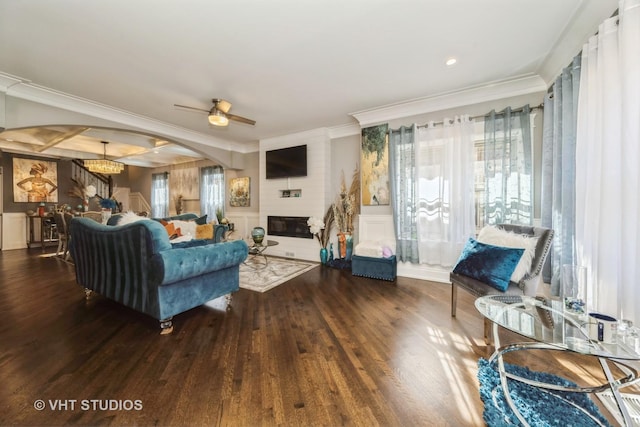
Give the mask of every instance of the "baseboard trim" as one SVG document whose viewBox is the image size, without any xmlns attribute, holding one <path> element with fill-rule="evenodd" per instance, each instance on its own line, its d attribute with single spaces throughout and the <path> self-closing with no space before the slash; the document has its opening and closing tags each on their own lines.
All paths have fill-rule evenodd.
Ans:
<svg viewBox="0 0 640 427">
<path fill-rule="evenodd" d="M 407 262 L 398 262 L 397 274 L 399 277 L 403 277 L 446 283 L 450 283 L 449 278 L 450 269 L 442 267 L 425 265 L 423 264 L 415 264 Z"/>
</svg>

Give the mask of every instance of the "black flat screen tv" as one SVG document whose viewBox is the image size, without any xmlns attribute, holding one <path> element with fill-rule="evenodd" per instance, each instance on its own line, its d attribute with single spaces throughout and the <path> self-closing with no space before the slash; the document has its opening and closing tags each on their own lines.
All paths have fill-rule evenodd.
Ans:
<svg viewBox="0 0 640 427">
<path fill-rule="evenodd" d="M 272 179 L 307 176 L 307 145 L 302 145 L 286 148 L 266 151 L 266 179 Z"/>
</svg>

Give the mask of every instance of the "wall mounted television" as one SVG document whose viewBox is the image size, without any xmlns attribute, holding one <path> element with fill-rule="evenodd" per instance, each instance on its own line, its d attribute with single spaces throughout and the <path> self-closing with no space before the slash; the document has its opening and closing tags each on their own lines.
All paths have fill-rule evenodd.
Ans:
<svg viewBox="0 0 640 427">
<path fill-rule="evenodd" d="M 287 148 L 266 151 L 266 163 L 265 167 L 266 173 L 266 179 L 272 179 L 307 176 L 307 145 L 301 145 Z"/>
</svg>

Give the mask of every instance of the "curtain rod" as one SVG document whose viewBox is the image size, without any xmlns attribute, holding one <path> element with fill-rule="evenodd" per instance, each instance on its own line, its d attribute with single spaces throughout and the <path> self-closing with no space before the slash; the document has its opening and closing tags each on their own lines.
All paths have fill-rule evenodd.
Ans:
<svg viewBox="0 0 640 427">
<path fill-rule="evenodd" d="M 472 120 L 483 118 L 485 118 L 489 113 L 485 114 L 476 116 L 472 116 L 471 119 Z M 542 109 L 544 108 L 543 104 L 539 104 L 539 105 L 531 107 L 530 108 L 531 111 L 538 109 Z M 516 113 L 524 111 L 524 107 L 520 107 L 522 108 L 512 109 L 511 111 L 512 113 Z M 444 120 L 439 122 L 433 122 L 432 124 L 435 126 L 444 124 Z M 429 124 L 424 124 L 426 125 L 420 125 L 416 127 L 418 128 L 424 128 L 429 126 Z M 503 112 L 499 112 L 495 114 L 498 115 L 503 114 Z M 454 120 L 449 120 L 450 124 L 453 124 Z"/>
</svg>

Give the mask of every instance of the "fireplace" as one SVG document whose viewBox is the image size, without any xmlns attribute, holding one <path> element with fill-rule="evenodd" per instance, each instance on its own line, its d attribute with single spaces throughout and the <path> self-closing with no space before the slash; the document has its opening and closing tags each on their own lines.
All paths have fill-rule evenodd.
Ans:
<svg viewBox="0 0 640 427">
<path fill-rule="evenodd" d="M 309 226 L 307 224 L 309 217 L 276 216 L 275 216 L 268 216 L 267 234 L 271 236 L 279 236 L 299 238 L 306 238 L 311 239 L 314 237 L 309 230 Z"/>
</svg>

